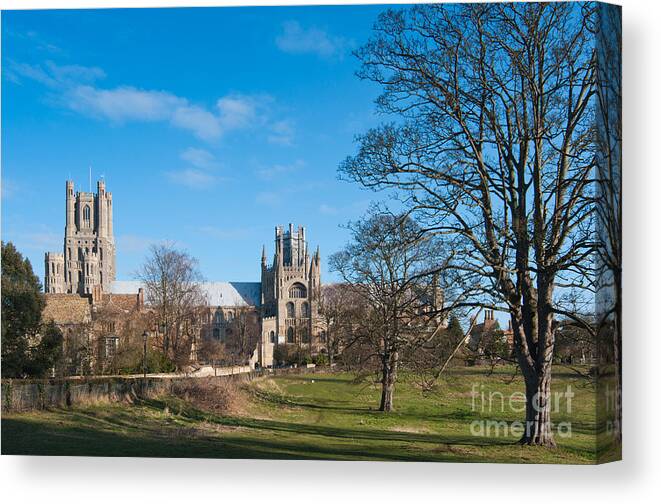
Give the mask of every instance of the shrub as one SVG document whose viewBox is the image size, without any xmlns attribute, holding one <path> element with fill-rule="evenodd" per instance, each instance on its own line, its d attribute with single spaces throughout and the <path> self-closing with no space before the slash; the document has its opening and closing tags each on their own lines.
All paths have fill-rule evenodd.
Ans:
<svg viewBox="0 0 661 504">
<path fill-rule="evenodd" d="M 174 395 L 190 403 L 196 407 L 208 411 L 225 413 L 231 411 L 237 406 L 238 388 L 234 381 L 225 379 L 217 380 L 219 379 L 209 378 L 191 378 L 181 382 L 176 382 L 173 384 L 172 391 Z"/>
<path fill-rule="evenodd" d="M 315 365 L 320 366 L 325 366 L 328 364 L 328 360 L 326 355 L 321 353 L 314 356 L 312 360 Z"/>
</svg>

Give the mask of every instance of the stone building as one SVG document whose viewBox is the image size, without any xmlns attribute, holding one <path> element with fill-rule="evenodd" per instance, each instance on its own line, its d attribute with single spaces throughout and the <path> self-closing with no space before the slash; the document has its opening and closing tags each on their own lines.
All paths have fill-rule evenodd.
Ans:
<svg viewBox="0 0 661 504">
<path fill-rule="evenodd" d="M 200 337 L 225 342 L 232 331 L 236 331 L 238 315 L 250 322 L 251 340 L 255 344 L 248 361 L 265 366 L 273 366 L 275 349 L 280 346 L 314 355 L 322 350 L 325 333 L 319 311 L 319 300 L 321 283 L 319 249 L 310 255 L 304 227 L 289 225 L 287 229 L 280 226 L 275 227 L 275 248 L 272 262 L 267 261 L 266 246 L 262 252 L 260 282 L 209 282 L 201 285 L 206 297 L 206 306 L 200 307 L 204 318 L 201 322 Z M 132 281 L 115 281 L 115 248 L 113 230 L 112 194 L 106 191 L 104 180 L 97 182 L 97 193 L 75 192 L 73 181 L 66 181 L 66 219 L 62 253 L 50 252 L 45 254 L 44 290 L 49 297 L 48 313 L 53 312 L 53 319 L 73 335 L 73 326 L 66 318 L 67 306 L 79 312 L 85 305 L 96 333 L 101 335 L 96 343 L 98 359 L 110 357 L 119 345 L 120 320 L 144 312 L 142 284 Z M 110 319 L 102 323 L 102 312 Z"/>
<path fill-rule="evenodd" d="M 204 309 L 199 339 L 212 338 L 223 343 L 229 343 L 232 331 L 245 330 L 251 333 L 244 337 L 255 343 L 254 349 L 246 359 L 251 364 L 257 363 L 264 367 L 274 366 L 274 350 L 279 346 L 291 350 L 298 349 L 312 355 L 319 353 L 323 347 L 325 333 L 322 318 L 319 313 L 319 301 L 321 281 L 320 272 L 320 249 L 310 256 L 303 226 L 296 229 L 291 223 L 286 230 L 282 226 L 275 227 L 275 248 L 273 258 L 269 265 L 265 246 L 262 252 L 260 282 L 207 282 L 200 285 L 208 305 Z M 127 294 L 137 292 L 142 286 L 138 281 L 115 281 L 110 290 L 117 294 Z M 242 327 L 239 317 L 246 321 L 246 327 Z"/>
<path fill-rule="evenodd" d="M 44 284 L 46 293 L 91 294 L 95 286 L 100 286 L 106 292 L 115 278 L 115 248 L 113 232 L 113 220 L 112 193 L 106 192 L 104 180 L 97 182 L 97 193 L 85 192 L 74 192 L 74 182 L 66 181 L 66 214 L 63 252 L 46 252 L 45 257 L 45 267 Z"/>
<path fill-rule="evenodd" d="M 510 321 L 507 329 L 502 330 L 498 321 L 494 315 L 494 310 L 490 309 L 486 309 L 484 313 L 484 321 L 474 325 L 469 335 L 469 339 L 467 345 L 470 350 L 482 353 L 484 346 L 489 344 L 493 341 L 494 337 L 498 338 L 501 342 L 506 344 L 509 349 L 513 350 L 513 332 Z"/>
<path fill-rule="evenodd" d="M 64 338 L 62 372 L 69 375 L 87 374 L 94 372 L 105 372 L 121 344 L 125 343 L 130 334 L 140 334 L 148 327 L 149 315 L 144 306 L 143 290 L 139 289 L 136 294 L 122 294 L 104 293 L 98 285 L 91 294 L 45 293 L 45 306 L 42 316 L 43 321 L 55 323 L 63 333 Z"/>
<path fill-rule="evenodd" d="M 263 251 L 261 265 L 261 301 L 262 337 L 259 352 L 261 365 L 271 365 L 273 361 L 273 352 L 278 345 L 295 346 L 313 354 L 320 350 L 324 334 L 319 309 L 319 297 L 321 292 L 320 261 L 319 247 L 311 257 L 305 235 L 305 228 L 300 226 L 295 230 L 293 224 L 289 224 L 288 230 L 284 230 L 281 226 L 275 227 L 275 251 L 272 263 L 268 264 L 265 247 Z"/>
</svg>

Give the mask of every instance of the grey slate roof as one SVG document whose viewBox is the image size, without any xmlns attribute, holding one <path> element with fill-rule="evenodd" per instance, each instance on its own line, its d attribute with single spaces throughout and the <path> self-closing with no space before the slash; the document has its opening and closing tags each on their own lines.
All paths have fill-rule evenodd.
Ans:
<svg viewBox="0 0 661 504">
<path fill-rule="evenodd" d="M 209 305 L 214 306 L 232 307 L 239 306 L 259 306 L 261 303 L 261 282 L 206 282 L 201 285 L 203 291 L 206 295 Z M 116 294 L 136 294 L 142 285 L 140 281 L 113 281 L 111 288 L 111 293 Z"/>
</svg>

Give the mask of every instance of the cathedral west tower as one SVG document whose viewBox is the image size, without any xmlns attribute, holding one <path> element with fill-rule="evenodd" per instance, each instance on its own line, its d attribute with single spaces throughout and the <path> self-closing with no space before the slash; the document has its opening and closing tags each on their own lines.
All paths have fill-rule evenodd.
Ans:
<svg viewBox="0 0 661 504">
<path fill-rule="evenodd" d="M 115 248 L 113 230 L 112 193 L 106 192 L 104 180 L 97 182 L 97 193 L 85 192 L 74 192 L 74 181 L 66 181 L 66 220 L 63 253 L 48 252 L 45 256 L 45 280 L 44 284 L 46 293 L 67 293 L 90 294 L 97 285 L 104 291 L 109 292 L 111 282 L 115 280 Z"/>
</svg>

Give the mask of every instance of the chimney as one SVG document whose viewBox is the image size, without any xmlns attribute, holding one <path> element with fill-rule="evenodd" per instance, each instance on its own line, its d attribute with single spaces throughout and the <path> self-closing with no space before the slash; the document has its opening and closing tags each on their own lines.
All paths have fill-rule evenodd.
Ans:
<svg viewBox="0 0 661 504">
<path fill-rule="evenodd" d="M 137 308 L 139 312 L 144 306 L 144 290 L 142 287 L 138 289 L 137 300 Z"/>
</svg>

